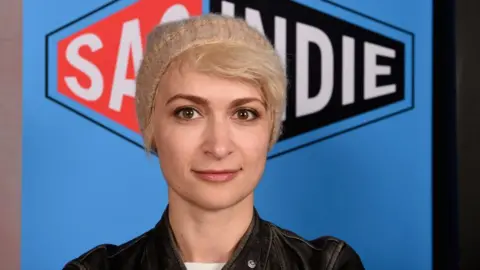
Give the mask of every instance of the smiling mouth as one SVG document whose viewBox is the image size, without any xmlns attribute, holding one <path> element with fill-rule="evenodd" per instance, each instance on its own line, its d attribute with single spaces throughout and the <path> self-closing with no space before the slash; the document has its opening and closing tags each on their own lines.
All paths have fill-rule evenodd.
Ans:
<svg viewBox="0 0 480 270">
<path fill-rule="evenodd" d="M 242 169 L 237 169 L 239 170 L 207 170 L 203 171 L 193 170 L 192 171 L 196 176 L 205 181 L 214 182 L 224 182 L 229 181 L 233 179 L 238 175 L 241 170 Z"/>
</svg>

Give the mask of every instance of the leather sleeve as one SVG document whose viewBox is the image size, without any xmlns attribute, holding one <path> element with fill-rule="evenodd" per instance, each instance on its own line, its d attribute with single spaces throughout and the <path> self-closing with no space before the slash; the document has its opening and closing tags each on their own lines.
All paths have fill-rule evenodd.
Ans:
<svg viewBox="0 0 480 270">
<path fill-rule="evenodd" d="M 339 270 L 365 270 L 364 266 L 359 256 L 348 244 L 344 243 L 344 245 L 338 256 L 337 261 L 334 268 L 332 269 Z"/>
<path fill-rule="evenodd" d="M 61 269 L 64 270 L 86 270 L 87 268 L 83 265 L 77 262 L 73 262 L 73 261 L 68 263 Z"/>
<path fill-rule="evenodd" d="M 325 268 L 327 270 L 365 270 L 362 262 L 360 257 L 351 246 L 350 246 L 344 241 L 335 237 L 331 236 L 322 236 L 310 242 L 318 247 L 322 249 L 324 253 L 326 263 Z"/>
<path fill-rule="evenodd" d="M 62 270 L 111 270 L 110 263 L 108 258 L 112 253 L 117 251 L 117 247 L 113 245 L 101 245 L 92 249 L 78 257 L 70 261 L 66 264 Z"/>
</svg>

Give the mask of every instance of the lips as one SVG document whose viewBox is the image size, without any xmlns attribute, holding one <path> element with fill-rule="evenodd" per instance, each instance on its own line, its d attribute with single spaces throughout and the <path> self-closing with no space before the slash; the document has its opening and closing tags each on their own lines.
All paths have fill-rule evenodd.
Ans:
<svg viewBox="0 0 480 270">
<path fill-rule="evenodd" d="M 193 170 L 193 173 L 198 177 L 203 180 L 213 182 L 224 182 L 229 181 L 233 179 L 237 176 L 240 171 L 241 170 L 203 170 L 201 171 L 197 170 Z"/>
</svg>

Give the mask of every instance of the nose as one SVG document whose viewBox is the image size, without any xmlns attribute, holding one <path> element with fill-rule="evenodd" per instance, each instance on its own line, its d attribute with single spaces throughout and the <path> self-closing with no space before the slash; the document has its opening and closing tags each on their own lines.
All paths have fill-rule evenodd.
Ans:
<svg viewBox="0 0 480 270">
<path fill-rule="evenodd" d="M 205 137 L 203 148 L 204 153 L 218 160 L 225 158 L 232 153 L 234 148 L 234 144 L 232 140 L 232 136 L 231 129 L 227 120 L 216 118 L 218 119 L 211 119 L 206 126 Z"/>
</svg>

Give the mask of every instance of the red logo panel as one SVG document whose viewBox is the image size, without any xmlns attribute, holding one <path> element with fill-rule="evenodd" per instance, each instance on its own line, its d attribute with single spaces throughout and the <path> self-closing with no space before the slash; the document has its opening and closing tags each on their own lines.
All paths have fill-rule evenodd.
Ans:
<svg viewBox="0 0 480 270">
<path fill-rule="evenodd" d="M 57 82 L 58 92 L 98 113 L 135 132 L 139 131 L 136 119 L 134 98 L 135 90 L 135 75 L 140 65 L 146 43 L 146 35 L 159 23 L 202 14 L 202 3 L 198 0 L 139 0 L 133 4 L 91 25 L 59 42 L 57 54 L 58 72 Z"/>
</svg>

